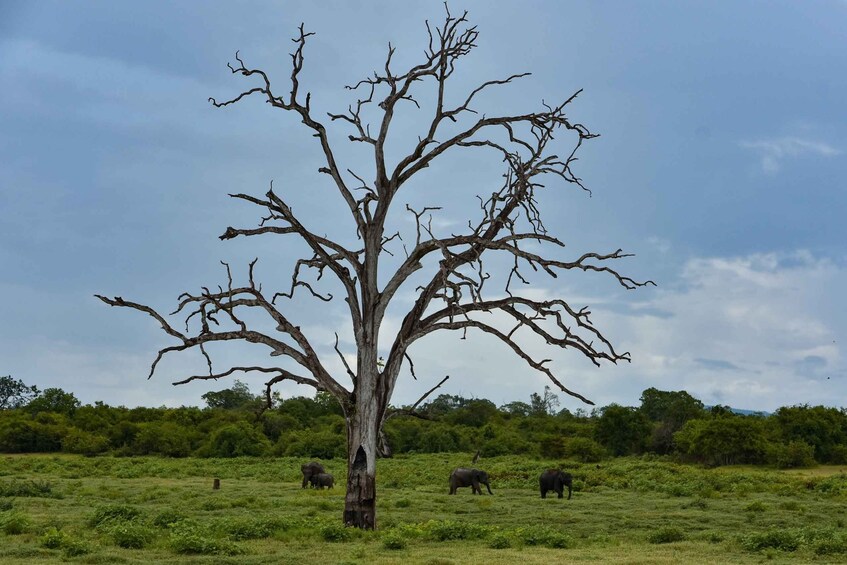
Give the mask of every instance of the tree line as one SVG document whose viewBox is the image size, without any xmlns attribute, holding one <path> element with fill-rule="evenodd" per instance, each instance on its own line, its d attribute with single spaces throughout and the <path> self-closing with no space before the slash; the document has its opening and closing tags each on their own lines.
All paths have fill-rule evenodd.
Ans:
<svg viewBox="0 0 847 565">
<path fill-rule="evenodd" d="M 771 414 L 740 414 L 725 406 L 708 407 L 685 391 L 644 390 L 638 406 L 609 405 L 589 411 L 558 409 L 558 398 L 546 387 L 542 394 L 532 393 L 528 402 L 514 401 L 498 407 L 489 400 L 442 394 L 413 411 L 403 410 L 385 423 L 384 436 L 393 453 L 479 452 L 486 457 L 509 454 L 593 462 L 609 457 L 650 454 L 709 465 L 760 464 L 782 468 L 829 464 L 847 464 L 847 409 L 804 405 L 783 407 Z M 322 391 L 312 397 L 273 398 L 269 408 L 265 397 L 254 395 L 246 384 L 237 380 L 228 388 L 203 394 L 204 407 L 159 408 L 110 406 L 102 402 L 84 405 L 71 393 L 55 387 L 41 391 L 10 376 L 0 377 L 0 453 L 64 452 L 88 455 L 111 454 L 118 456 L 153 455 L 180 457 L 294 456 L 327 459 L 347 456 L 345 417 L 336 399 Z"/>
</svg>

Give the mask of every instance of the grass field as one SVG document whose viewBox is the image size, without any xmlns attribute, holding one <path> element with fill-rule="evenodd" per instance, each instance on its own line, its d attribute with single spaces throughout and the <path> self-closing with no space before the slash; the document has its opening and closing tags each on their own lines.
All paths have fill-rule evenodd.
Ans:
<svg viewBox="0 0 847 565">
<path fill-rule="evenodd" d="M 472 496 L 468 488 L 448 497 L 447 478 L 451 469 L 469 462 L 466 454 L 404 456 L 378 462 L 378 532 L 360 532 L 342 527 L 344 461 L 324 462 L 343 487 L 322 491 L 300 489 L 299 459 L 181 459 L 60 456 L 48 455 L 0 456 L 0 563 L 229 563 L 426 564 L 430 565 L 593 562 L 608 563 L 674 563 L 847 562 L 847 475 L 839 468 L 822 467 L 802 472 L 780 472 L 751 468 L 704 469 L 661 461 L 621 459 L 590 465 L 568 464 L 564 467 L 575 475 L 573 500 L 540 499 L 536 485 L 539 472 L 558 463 L 514 457 L 487 458 L 478 465 L 491 473 L 494 496 Z M 212 490 L 212 478 L 221 478 L 222 489 Z"/>
</svg>

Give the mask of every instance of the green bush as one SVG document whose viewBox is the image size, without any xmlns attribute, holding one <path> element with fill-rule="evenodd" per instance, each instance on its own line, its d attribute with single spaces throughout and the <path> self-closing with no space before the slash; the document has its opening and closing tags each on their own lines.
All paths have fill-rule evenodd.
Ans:
<svg viewBox="0 0 847 565">
<path fill-rule="evenodd" d="M 547 527 L 532 528 L 520 529 L 516 531 L 524 544 L 531 546 L 541 546 L 560 549 L 572 547 L 574 542 L 572 538 L 567 534 L 561 531 Z"/>
<path fill-rule="evenodd" d="M 243 553 L 243 550 L 232 542 L 222 539 L 214 533 L 195 525 L 182 522 L 172 528 L 169 540 L 169 546 L 174 552 L 182 554 L 217 555 L 237 555 Z"/>
<path fill-rule="evenodd" d="M 0 500 L 0 512 L 5 512 L 11 510 L 13 507 L 13 503 L 11 499 L 7 500 Z"/>
<path fill-rule="evenodd" d="M 676 527 L 670 526 L 666 526 L 648 534 L 647 541 L 652 544 L 660 544 L 677 542 L 685 540 L 685 536 L 682 530 Z"/>
<path fill-rule="evenodd" d="M 96 508 L 94 513 L 89 519 L 89 525 L 96 527 L 107 526 L 117 522 L 123 522 L 132 521 L 136 519 L 141 515 L 141 511 L 134 507 L 127 505 L 109 505 Z"/>
<path fill-rule="evenodd" d="M 7 535 L 19 535 L 24 533 L 29 529 L 30 521 L 26 515 L 25 515 L 15 511 L 3 515 L 0 519 L 0 525 L 3 531 Z"/>
<path fill-rule="evenodd" d="M 430 520 L 423 525 L 424 530 L 428 538 L 438 541 L 466 540 L 475 539 L 482 539 L 488 536 L 492 531 L 492 527 L 467 521 L 462 522 L 447 520 Z"/>
<path fill-rule="evenodd" d="M 65 532 L 54 527 L 50 527 L 40 538 L 40 544 L 44 547 L 50 549 L 59 549 L 64 543 L 68 536 Z"/>
<path fill-rule="evenodd" d="M 89 544 L 82 540 L 78 540 L 61 530 L 51 527 L 41 536 L 39 541 L 41 546 L 50 549 L 61 549 L 65 558 L 79 556 L 88 554 L 91 550 Z"/>
<path fill-rule="evenodd" d="M 342 458 L 346 456 L 346 436 L 342 433 L 320 428 L 314 429 L 300 430 L 282 434 L 273 450 L 275 454 L 288 456 L 305 457 L 323 459 L 332 459 L 338 457 Z"/>
<path fill-rule="evenodd" d="M 827 539 L 823 539 L 816 542 L 814 546 L 814 552 L 818 555 L 825 555 L 842 554 L 847 553 L 847 540 L 842 536 L 838 536 Z"/>
<path fill-rule="evenodd" d="M 64 426 L 53 424 L 47 424 L 20 417 L 0 422 L 0 453 L 22 453 L 55 452 L 61 450 L 61 440 L 66 430 Z"/>
<path fill-rule="evenodd" d="M 766 549 L 774 549 L 791 552 L 797 550 L 801 544 L 802 538 L 801 534 L 797 530 L 779 529 L 772 529 L 765 532 L 752 533 L 741 538 L 741 544 L 743 548 L 749 551 L 760 551 Z"/>
<path fill-rule="evenodd" d="M 270 442 L 260 431 L 246 422 L 241 421 L 222 427 L 212 432 L 208 442 L 200 448 L 197 455 L 204 457 L 218 457 L 227 458 L 243 456 L 259 456 L 265 454 L 270 448 Z"/>
<path fill-rule="evenodd" d="M 744 510 L 747 512 L 755 512 L 760 513 L 765 511 L 765 505 L 760 501 L 754 501 L 745 506 Z"/>
<path fill-rule="evenodd" d="M 511 547 L 512 545 L 511 539 L 505 534 L 501 533 L 497 533 L 492 536 L 490 541 L 487 547 L 494 549 L 506 549 Z"/>
<path fill-rule="evenodd" d="M 816 465 L 814 447 L 802 441 L 795 440 L 785 444 L 780 443 L 769 445 L 767 452 L 767 461 L 780 469 L 810 467 Z"/>
<path fill-rule="evenodd" d="M 407 544 L 407 541 L 400 532 L 393 530 L 382 536 L 382 544 L 385 549 L 394 550 L 400 550 L 405 548 Z"/>
<path fill-rule="evenodd" d="M 353 532 L 350 528 L 338 523 L 327 523 L 320 528 L 320 534 L 322 539 L 329 542 L 342 542 L 350 540 L 353 536 Z"/>
<path fill-rule="evenodd" d="M 154 526 L 162 528 L 171 528 L 176 524 L 185 520 L 186 516 L 181 512 L 171 509 L 166 509 L 155 516 L 152 522 Z"/>
<path fill-rule="evenodd" d="M 103 453 L 109 450 L 110 446 L 110 442 L 108 438 L 104 436 L 92 433 L 75 428 L 71 428 L 62 439 L 62 451 L 69 453 L 79 454 L 91 456 Z"/>
<path fill-rule="evenodd" d="M 16 480 L 8 482 L 0 483 L 0 496 L 11 497 L 29 497 L 52 498 L 61 498 L 58 494 L 53 492 L 51 483 L 44 481 L 26 480 L 22 481 Z"/>
<path fill-rule="evenodd" d="M 116 524 L 111 528 L 110 533 L 116 545 L 123 548 L 134 549 L 141 549 L 147 546 L 154 536 L 153 531 L 145 525 L 133 522 L 125 522 Z"/>
<path fill-rule="evenodd" d="M 90 545 L 86 542 L 82 540 L 73 539 L 69 539 L 62 547 L 63 556 L 66 558 L 76 557 L 89 554 L 92 550 Z"/>
<path fill-rule="evenodd" d="M 141 424 L 132 444 L 132 449 L 135 454 L 139 455 L 158 454 L 169 457 L 187 457 L 192 451 L 193 438 L 198 435 L 185 427 L 175 423 L 166 421 L 159 421 Z"/>
<path fill-rule="evenodd" d="M 240 518 L 236 519 L 226 519 L 221 521 L 215 525 L 215 530 L 235 541 L 239 541 L 251 539 L 261 539 L 270 537 L 277 527 L 277 523 L 273 520 L 268 518 Z"/>
<path fill-rule="evenodd" d="M 607 452 L 604 447 L 592 439 L 584 437 L 575 437 L 568 439 L 565 443 L 564 452 L 565 456 L 573 458 L 585 463 L 595 463 L 601 461 Z"/>
</svg>

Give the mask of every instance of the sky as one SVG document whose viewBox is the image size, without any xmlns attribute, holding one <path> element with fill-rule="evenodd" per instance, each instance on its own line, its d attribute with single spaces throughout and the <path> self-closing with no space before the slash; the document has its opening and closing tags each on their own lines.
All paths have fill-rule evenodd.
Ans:
<svg viewBox="0 0 847 565">
<path fill-rule="evenodd" d="M 534 296 L 555 296 L 591 309 L 595 323 L 633 362 L 595 367 L 577 352 L 526 341 L 527 350 L 552 360 L 551 367 L 564 384 L 602 406 L 614 403 L 636 407 L 643 389 L 685 390 L 706 403 L 766 411 L 797 404 L 843 406 L 847 387 L 847 221 L 847 1 L 802 2 L 542 1 L 450 2 L 453 14 L 465 10 L 480 33 L 477 48 L 461 62 L 448 94 L 458 100 L 480 83 L 526 71 L 532 75 L 478 99 L 481 114 L 525 112 L 583 89 L 568 115 L 601 136 L 584 145 L 576 170 L 592 194 L 552 182 L 541 197 L 547 228 L 566 243 L 564 258 L 621 248 L 635 255 L 616 265 L 623 273 L 658 285 L 627 292 L 596 273 L 570 273 L 557 279 L 535 279 Z M 226 68 L 238 49 L 248 65 L 264 69 L 283 87 L 290 73 L 291 38 L 301 22 L 311 31 L 301 83 L 318 115 L 342 111 L 354 100 L 345 88 L 383 66 L 389 41 L 396 49 L 396 68 L 418 63 L 427 41 L 425 21 L 440 22 L 445 12 L 441 2 L 109 2 L 0 2 L 0 373 L 43 388 L 60 387 L 87 403 L 158 406 L 202 405 L 202 393 L 230 386 L 224 381 L 172 386 L 173 381 L 203 371 L 203 359 L 190 355 L 168 357 L 150 381 L 146 378 L 157 349 L 173 344 L 153 320 L 138 312 L 106 307 L 93 294 L 117 295 L 170 313 L 182 292 L 226 283 L 223 260 L 244 283 L 249 261 L 259 257 L 255 273 L 265 288 L 286 289 L 302 247 L 292 240 L 248 238 L 223 242 L 217 238 L 227 226 L 255 227 L 257 211 L 226 196 L 234 191 L 263 196 L 271 182 L 319 232 L 354 239 L 340 202 L 317 169 L 322 164 L 315 141 L 294 117 L 255 100 L 216 110 L 207 98 L 226 99 L 254 85 Z M 452 377 L 438 392 L 490 399 L 499 405 L 543 391 L 547 378 L 486 337 L 437 334 L 413 346 L 417 381 L 404 371 L 392 403 L 410 403 L 446 375 Z M 474 215 L 476 194 L 491 194 L 499 163 L 478 155 L 448 159 L 400 196 L 392 221 L 409 233 L 405 203 L 444 207 L 432 220 L 444 236 Z M 338 300 L 327 305 L 304 295 L 286 305 L 286 312 L 304 328 L 332 372 L 345 375 L 332 347 L 338 330 L 344 355 L 354 359 L 349 323 Z M 390 157 L 395 157 L 421 133 L 426 113 L 409 106 L 397 120 Z M 345 140 L 349 132 L 336 122 L 330 131 L 344 166 L 372 179 L 371 162 Z M 212 351 L 216 366 L 268 362 L 265 351 L 239 345 Z M 388 346 L 402 314 L 403 300 L 384 323 L 382 341 Z M 278 389 L 284 397 L 313 394 L 311 389 L 285 384 Z M 559 394 L 562 408 L 589 408 L 576 399 Z M 242 379 L 260 393 L 261 375 Z"/>
</svg>

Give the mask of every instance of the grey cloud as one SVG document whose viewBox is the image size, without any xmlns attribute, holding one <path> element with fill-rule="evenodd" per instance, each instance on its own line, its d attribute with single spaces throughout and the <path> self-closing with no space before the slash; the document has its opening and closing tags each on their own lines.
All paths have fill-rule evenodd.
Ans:
<svg viewBox="0 0 847 565">
<path fill-rule="evenodd" d="M 735 371 L 745 371 L 745 370 L 730 362 L 725 360 L 721 360 L 697 358 L 693 361 L 709 369 L 721 371 L 726 371 L 730 370 Z"/>
</svg>

